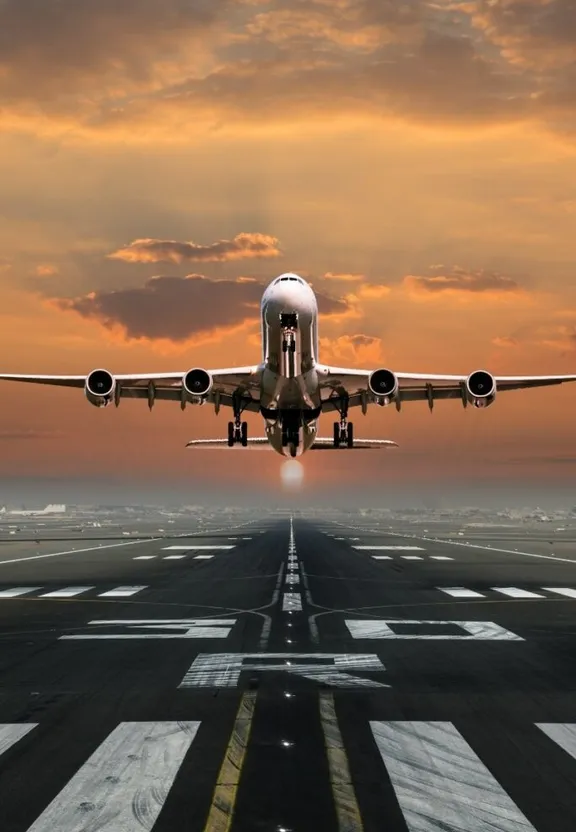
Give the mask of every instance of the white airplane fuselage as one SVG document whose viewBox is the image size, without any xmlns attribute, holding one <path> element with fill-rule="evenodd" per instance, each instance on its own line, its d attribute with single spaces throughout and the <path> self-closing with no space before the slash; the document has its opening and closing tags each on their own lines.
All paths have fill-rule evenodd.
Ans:
<svg viewBox="0 0 576 832">
<path fill-rule="evenodd" d="M 315 294 L 308 283 L 295 274 L 287 273 L 277 278 L 268 285 L 262 297 L 261 308 L 262 349 L 261 412 L 265 420 L 266 435 L 272 447 L 280 454 L 292 457 L 299 456 L 311 447 L 317 435 L 317 421 L 321 411 L 320 392 L 316 367 L 318 359 L 318 308 Z"/>
</svg>

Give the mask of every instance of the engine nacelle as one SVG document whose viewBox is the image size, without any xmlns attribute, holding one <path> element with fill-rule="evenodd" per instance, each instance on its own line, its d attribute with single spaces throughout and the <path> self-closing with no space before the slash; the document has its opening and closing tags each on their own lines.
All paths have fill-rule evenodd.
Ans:
<svg viewBox="0 0 576 832">
<path fill-rule="evenodd" d="M 474 406 L 478 408 L 486 407 L 490 405 L 494 402 L 496 395 L 496 382 L 493 376 L 486 371 L 478 370 L 469 375 L 465 383 L 467 400 Z"/>
<path fill-rule="evenodd" d="M 97 407 L 104 407 L 110 404 L 114 399 L 114 395 L 116 386 L 116 382 L 111 373 L 103 369 L 98 369 L 93 371 L 87 376 L 85 384 L 85 393 L 86 397 L 91 404 Z"/>
<path fill-rule="evenodd" d="M 376 398 L 378 403 L 386 405 L 390 404 L 396 396 L 398 392 L 398 380 L 395 374 L 388 369 L 382 368 L 374 371 L 369 375 L 368 384 L 369 388 Z"/>
<path fill-rule="evenodd" d="M 195 368 L 188 371 L 184 376 L 182 382 L 183 388 L 190 400 L 196 400 L 205 397 L 210 391 L 213 385 L 213 378 L 206 370 L 199 368 Z"/>
</svg>

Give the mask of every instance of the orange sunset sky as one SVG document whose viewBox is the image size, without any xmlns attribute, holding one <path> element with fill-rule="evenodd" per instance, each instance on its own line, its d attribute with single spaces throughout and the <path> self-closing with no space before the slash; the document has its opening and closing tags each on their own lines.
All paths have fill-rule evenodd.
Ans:
<svg viewBox="0 0 576 832">
<path fill-rule="evenodd" d="M 260 360 L 258 306 L 263 285 L 282 271 L 295 271 L 313 282 L 321 307 L 321 360 L 357 367 L 429 372 L 576 373 L 576 13 L 573 0 L 409 0 L 0 0 L 0 365 L 5 372 L 82 373 L 101 366 L 115 372 L 145 372 L 254 363 Z M 128 401 L 100 412 L 79 392 L 3 384 L 0 389 L 0 503 L 25 493 L 26 482 L 85 482 L 116 483 L 127 503 L 145 481 L 159 497 L 168 486 L 186 502 L 211 494 L 280 495 L 280 457 L 271 453 L 185 451 L 184 444 L 193 437 L 225 436 L 227 414 L 159 402 L 151 414 L 143 401 Z M 576 387 L 502 394 L 488 411 L 463 410 L 457 402 L 438 402 L 432 416 L 423 402 L 353 415 L 357 436 L 392 438 L 402 447 L 386 453 L 307 455 L 304 493 L 372 494 L 384 503 L 391 488 L 436 490 L 476 483 L 534 483 L 539 489 L 571 488 L 576 432 Z M 249 415 L 252 436 L 264 432 L 259 417 Z M 330 436 L 332 416 L 326 415 L 320 433 Z"/>
</svg>

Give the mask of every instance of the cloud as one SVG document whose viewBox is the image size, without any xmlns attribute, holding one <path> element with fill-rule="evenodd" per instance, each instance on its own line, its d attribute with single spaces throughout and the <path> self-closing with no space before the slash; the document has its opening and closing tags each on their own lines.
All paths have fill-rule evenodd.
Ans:
<svg viewBox="0 0 576 832">
<path fill-rule="evenodd" d="M 442 265 L 430 266 L 432 274 L 428 276 L 408 275 L 403 278 L 403 285 L 411 297 L 454 295 L 462 297 L 473 295 L 480 295 L 492 297 L 500 297 L 512 294 L 517 295 L 523 291 L 517 281 L 508 276 L 495 272 L 483 270 L 467 270 L 458 266 L 446 267 Z"/>
<path fill-rule="evenodd" d="M 518 346 L 518 342 L 515 338 L 508 336 L 497 336 L 492 339 L 491 343 L 497 347 L 506 348 L 513 348 Z"/>
<path fill-rule="evenodd" d="M 257 282 L 230 279 L 214 280 L 199 274 L 192 274 L 185 277 L 165 276 L 152 277 L 141 287 L 94 292 L 75 298 L 51 298 L 51 304 L 62 310 L 75 312 L 84 318 L 97 321 L 109 330 L 121 333 L 123 338 L 129 340 L 164 340 L 180 344 L 194 338 L 195 343 L 219 340 L 231 331 L 256 324 L 259 319 L 259 308 L 264 286 Z M 321 294 L 317 296 L 321 314 L 331 316 L 346 313 L 348 308 L 345 300 L 337 300 Z"/>
<path fill-rule="evenodd" d="M 337 363 L 344 362 L 360 363 L 370 366 L 376 366 L 384 361 L 382 350 L 382 342 L 380 338 L 360 333 L 353 335 L 343 335 L 333 339 L 321 337 L 319 345 L 322 363 L 331 362 Z"/>
<path fill-rule="evenodd" d="M 59 271 L 57 267 L 50 264 L 39 264 L 33 269 L 32 274 L 37 277 L 49 277 L 58 275 Z"/>
<path fill-rule="evenodd" d="M 109 255 L 109 259 L 115 259 L 133 263 L 146 263 L 169 262 L 179 264 L 185 262 L 221 262 L 252 258 L 280 257 L 281 253 L 278 240 L 273 236 L 257 233 L 240 233 L 231 240 L 221 240 L 208 245 L 202 245 L 191 242 L 182 242 L 147 238 L 135 240 L 127 246 Z"/>
<path fill-rule="evenodd" d="M 322 275 L 322 279 L 335 281 L 346 282 L 358 282 L 366 280 L 366 276 L 361 273 L 339 273 L 327 272 Z"/>
</svg>

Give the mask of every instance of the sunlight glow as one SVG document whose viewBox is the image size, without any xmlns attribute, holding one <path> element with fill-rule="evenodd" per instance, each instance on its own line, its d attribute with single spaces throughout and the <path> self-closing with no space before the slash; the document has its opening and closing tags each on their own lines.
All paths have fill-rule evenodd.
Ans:
<svg viewBox="0 0 576 832">
<path fill-rule="evenodd" d="M 304 476 L 304 469 L 301 463 L 296 460 L 288 460 L 282 464 L 280 472 L 282 484 L 286 489 L 293 490 L 299 489 L 303 482 Z"/>
</svg>

